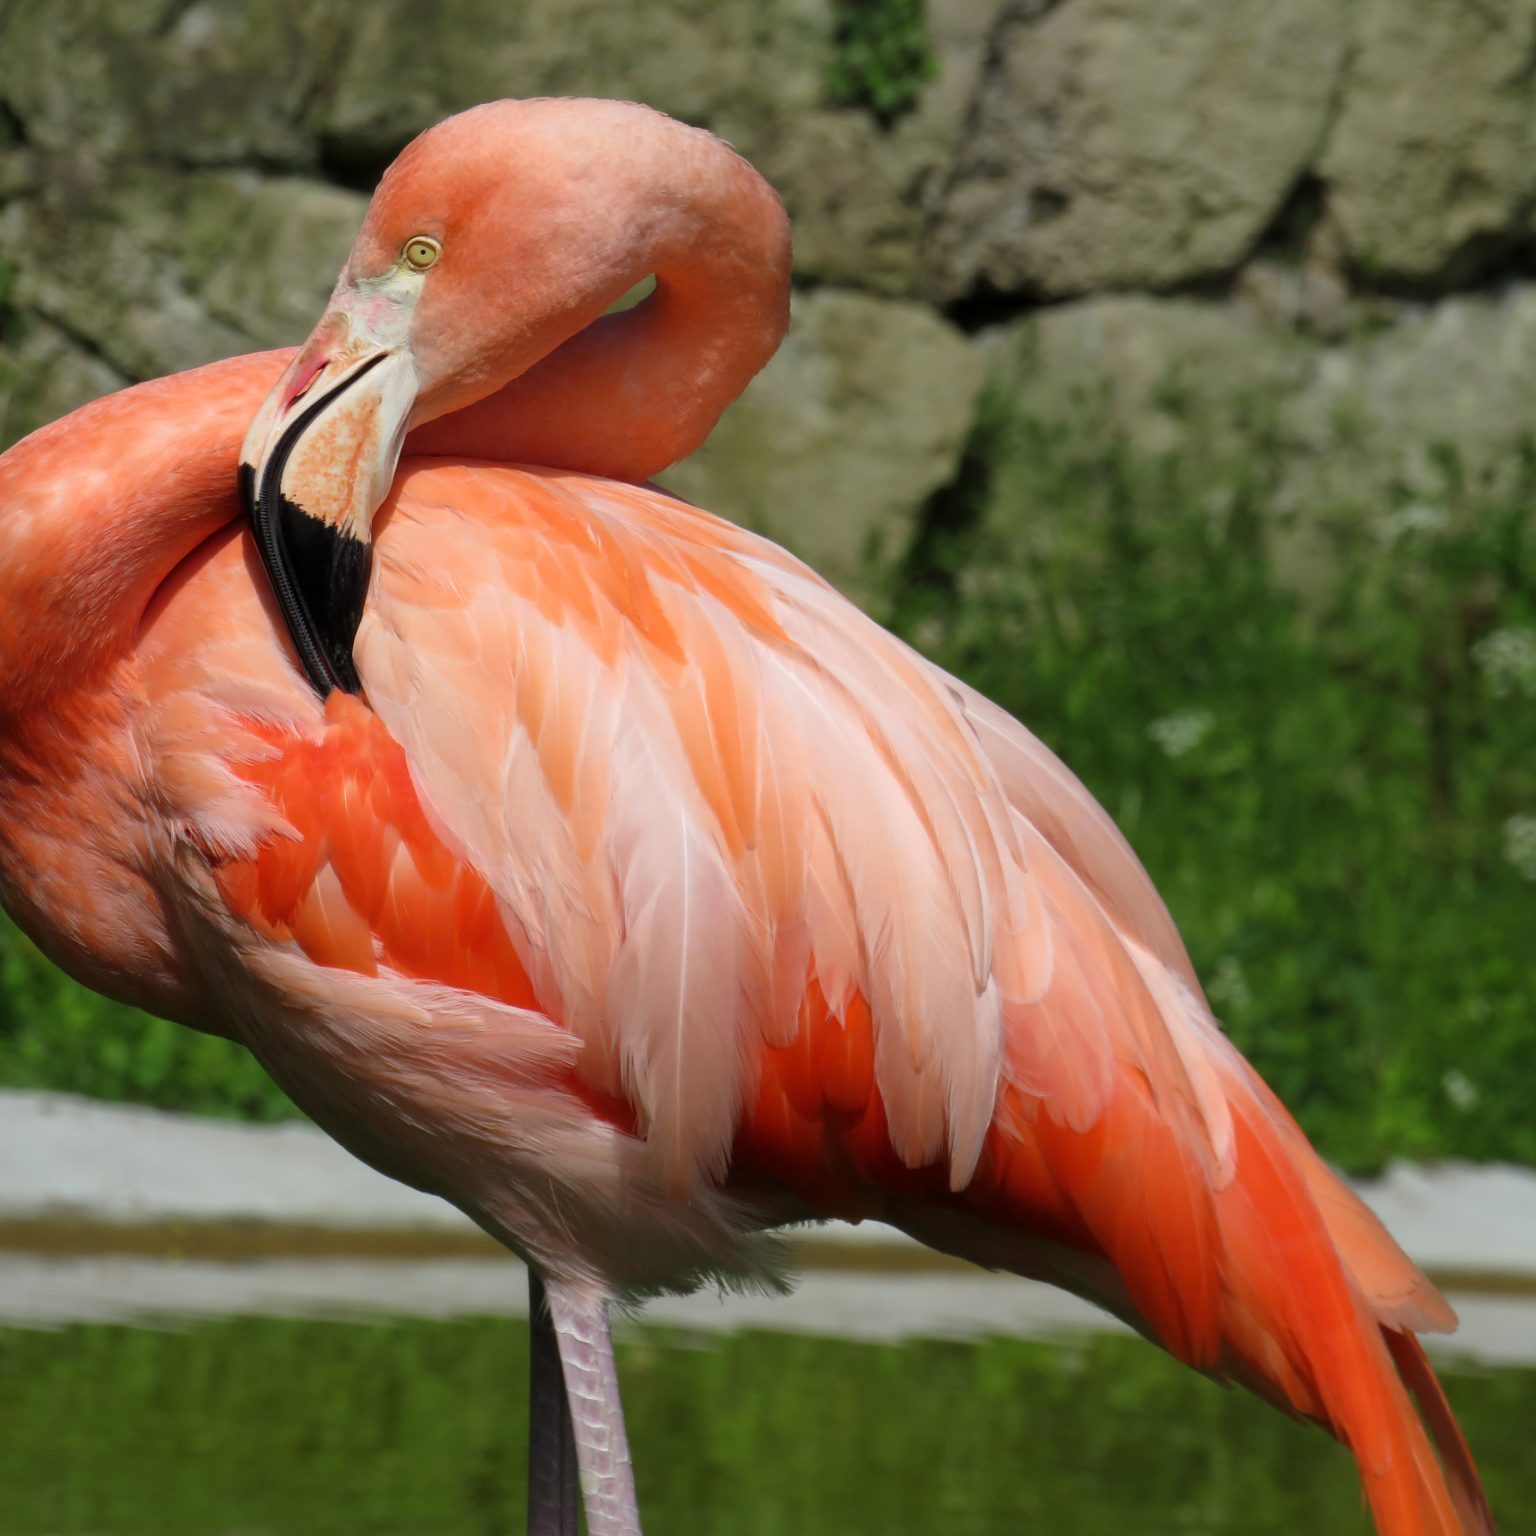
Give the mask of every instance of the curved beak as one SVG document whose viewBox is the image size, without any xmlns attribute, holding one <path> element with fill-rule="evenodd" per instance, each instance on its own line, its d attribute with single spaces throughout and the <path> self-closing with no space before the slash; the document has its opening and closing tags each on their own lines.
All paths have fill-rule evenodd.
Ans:
<svg viewBox="0 0 1536 1536">
<path fill-rule="evenodd" d="M 241 453 L 240 484 L 266 570 L 305 672 L 322 697 L 336 687 L 356 694 L 362 690 L 351 653 L 369 583 L 372 517 L 388 494 L 417 394 L 417 373 L 396 312 L 384 301 L 352 303 L 338 290 L 337 299 L 261 406 L 249 430 Z"/>
</svg>

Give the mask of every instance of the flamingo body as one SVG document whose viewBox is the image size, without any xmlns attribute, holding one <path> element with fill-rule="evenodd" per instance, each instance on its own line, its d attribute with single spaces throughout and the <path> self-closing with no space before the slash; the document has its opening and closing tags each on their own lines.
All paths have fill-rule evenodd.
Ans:
<svg viewBox="0 0 1536 1536">
<path fill-rule="evenodd" d="M 621 434 L 626 479 L 500 462 L 539 370 L 415 430 L 368 530 L 372 570 L 352 652 L 361 691 L 318 694 L 300 668 L 235 492 L 236 450 L 250 420 L 295 410 L 318 375 L 309 350 L 235 360 L 115 395 L 43 430 L 0 461 L 0 897 L 51 955 L 100 990 L 243 1041 L 313 1119 L 384 1172 L 451 1199 L 554 1283 L 607 1295 L 776 1273 L 766 1230 L 808 1216 L 881 1217 L 948 1251 L 1070 1288 L 1110 1309 L 1194 1367 L 1244 1384 L 1348 1441 L 1384 1533 L 1492 1530 L 1470 1460 L 1413 1334 L 1455 1325 L 1447 1305 L 1305 1139 L 1218 1029 L 1163 904 L 1110 821 L 1057 759 L 1001 711 L 903 646 L 776 546 L 649 487 L 646 434 Z M 365 457 L 343 416 L 300 446 L 309 495 L 350 507 Z M 602 383 L 608 354 L 578 329 L 555 392 Z M 1451 1476 L 1443 1477 L 1404 1385 L 1418 1394 Z"/>
</svg>

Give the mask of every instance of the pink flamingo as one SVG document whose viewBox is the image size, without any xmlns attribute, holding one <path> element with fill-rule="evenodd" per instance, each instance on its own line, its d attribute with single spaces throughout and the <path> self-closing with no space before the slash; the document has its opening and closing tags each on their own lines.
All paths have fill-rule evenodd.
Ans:
<svg viewBox="0 0 1536 1536">
<path fill-rule="evenodd" d="M 610 1297 L 773 1273 L 772 1227 L 809 1216 L 881 1217 L 941 1250 L 1060 1285 L 1103 1305 L 1189 1364 L 1327 1427 L 1353 1450 L 1379 1529 L 1390 1536 L 1492 1531 L 1476 1472 L 1415 1333 L 1454 1326 L 1448 1306 L 1304 1138 L 1212 1020 L 1171 919 L 1113 824 L 1060 763 L 1007 715 L 911 652 L 778 548 L 644 484 L 694 447 L 776 347 L 786 324 L 790 237 L 777 197 L 717 139 L 627 103 L 499 102 L 446 121 L 411 144 L 382 181 L 323 319 L 299 352 L 240 358 L 110 396 L 33 435 L 0 459 L 0 896 L 19 924 L 62 966 L 100 991 L 242 1042 L 319 1125 L 383 1172 L 448 1198 L 528 1262 L 535 1292 L 530 1530 L 575 1532 L 577 1467 L 593 1536 L 639 1531 L 608 1329 Z M 649 273 L 657 289 L 638 309 L 602 318 L 613 301 Z"/>
</svg>

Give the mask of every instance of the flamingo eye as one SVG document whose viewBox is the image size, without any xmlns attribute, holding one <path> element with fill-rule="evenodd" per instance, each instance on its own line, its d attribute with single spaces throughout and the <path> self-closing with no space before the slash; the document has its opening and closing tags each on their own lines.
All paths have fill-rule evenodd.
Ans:
<svg viewBox="0 0 1536 1536">
<path fill-rule="evenodd" d="M 432 237 L 425 235 L 416 235 L 407 240 L 402 249 L 402 256 L 405 263 L 415 271 L 423 272 L 435 265 L 442 253 L 441 243 Z"/>
</svg>

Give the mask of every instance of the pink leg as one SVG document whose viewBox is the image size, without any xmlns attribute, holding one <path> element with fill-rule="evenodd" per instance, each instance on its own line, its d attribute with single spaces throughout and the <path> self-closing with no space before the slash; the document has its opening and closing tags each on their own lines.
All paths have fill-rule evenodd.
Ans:
<svg viewBox="0 0 1536 1536">
<path fill-rule="evenodd" d="M 558 1347 L 542 1280 L 529 1270 L 530 1366 L 528 1490 L 527 1536 L 579 1536 L 577 1464 L 572 1425 Z"/>
<path fill-rule="evenodd" d="M 606 1297 L 589 1290 L 548 1283 L 547 1302 L 562 1366 L 574 1438 L 589 1536 L 642 1536 L 611 1340 Z"/>
</svg>

